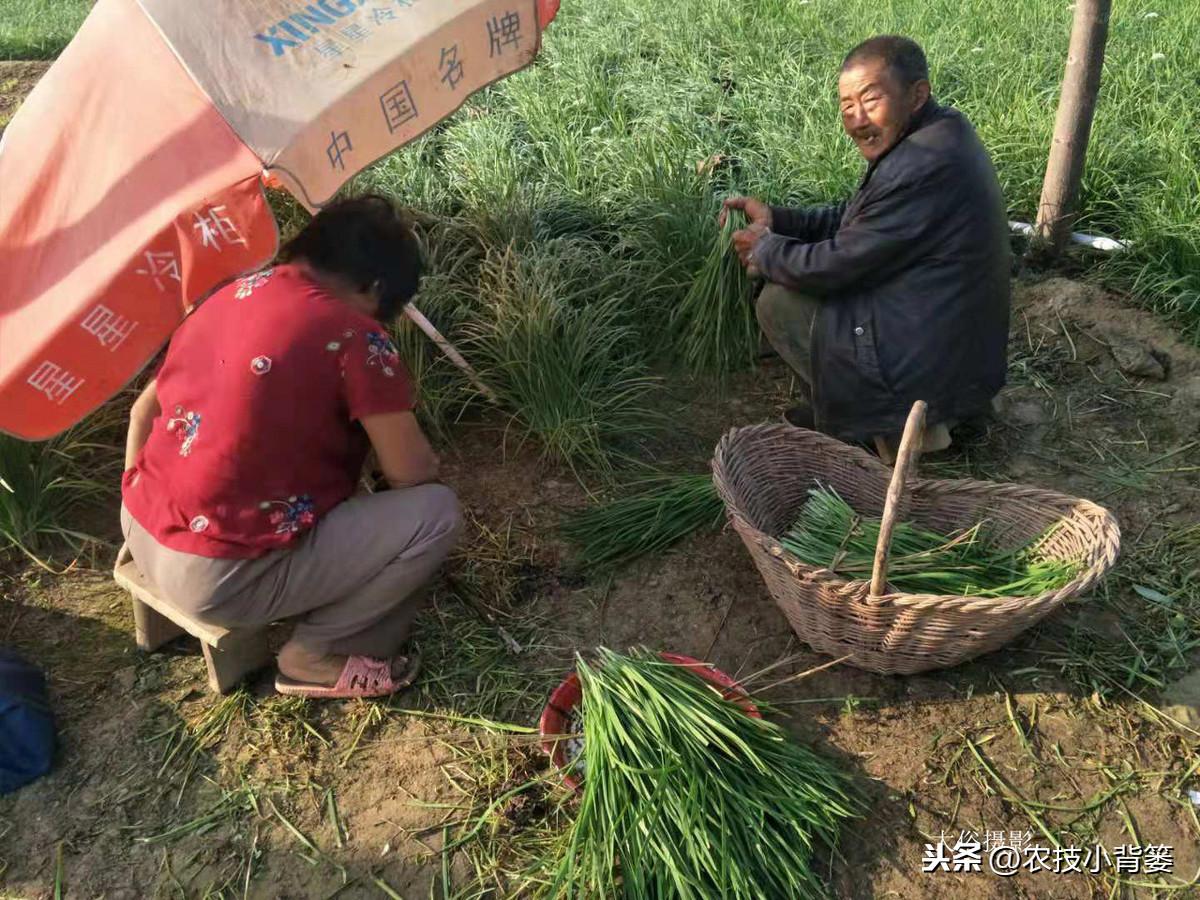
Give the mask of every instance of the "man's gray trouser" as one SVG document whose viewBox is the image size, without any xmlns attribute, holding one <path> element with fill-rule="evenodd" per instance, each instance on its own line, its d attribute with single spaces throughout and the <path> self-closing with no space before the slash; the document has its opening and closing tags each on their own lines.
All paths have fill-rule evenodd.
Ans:
<svg viewBox="0 0 1200 900">
<path fill-rule="evenodd" d="M 807 386 L 811 388 L 812 381 L 811 337 L 814 320 L 821 304 L 819 300 L 789 289 L 775 283 L 767 283 L 760 292 L 756 304 L 757 320 L 763 332 L 772 346 L 786 363 L 802 378 Z"/>
<path fill-rule="evenodd" d="M 292 639 L 313 652 L 389 657 L 399 651 L 424 600 L 422 590 L 454 545 L 462 527 L 458 502 L 451 489 L 439 483 L 352 497 L 332 509 L 291 547 L 253 559 L 215 559 L 164 548 L 121 507 L 122 530 L 135 563 L 165 598 L 199 620 L 226 627 L 247 627 L 298 617 Z"/>
<path fill-rule="evenodd" d="M 803 380 L 811 393 L 812 379 L 811 341 L 813 324 L 820 305 L 819 300 L 774 283 L 767 283 L 759 294 L 756 307 L 757 320 L 768 340 L 781 357 Z M 938 422 L 927 427 L 924 434 L 924 449 L 929 452 L 948 448 L 951 442 L 949 429 L 955 427 L 955 421 Z M 886 446 L 887 454 L 880 450 L 885 459 L 894 456 L 900 439 L 897 434 L 879 436 Z"/>
</svg>

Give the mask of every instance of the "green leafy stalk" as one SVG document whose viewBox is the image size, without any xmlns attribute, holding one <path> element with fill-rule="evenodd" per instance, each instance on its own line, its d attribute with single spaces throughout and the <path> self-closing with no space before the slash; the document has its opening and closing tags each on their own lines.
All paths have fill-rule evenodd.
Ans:
<svg viewBox="0 0 1200 900">
<path fill-rule="evenodd" d="M 583 690 L 585 774 L 582 800 L 551 890 L 569 897 L 692 898 L 824 897 L 828 892 L 812 865 L 814 851 L 834 847 L 841 821 L 859 814 L 863 806 L 846 777 L 829 762 L 793 741 L 778 725 L 752 718 L 693 674 L 643 650 L 626 657 L 601 648 L 596 665 L 577 663 Z"/>
<path fill-rule="evenodd" d="M 563 534 L 577 546 L 577 561 L 582 568 L 597 568 L 625 564 L 643 555 L 666 549 L 694 532 L 705 529 L 714 530 L 722 523 L 724 508 L 709 474 L 692 475 L 660 476 L 640 482 L 643 489 L 638 493 L 606 504 L 590 507 L 569 517 L 563 525 Z"/>
<path fill-rule="evenodd" d="M 741 211 L 731 209 L 690 289 L 672 315 L 672 327 L 676 334 L 683 361 L 691 372 L 725 375 L 746 367 L 753 361 L 758 345 L 758 332 L 750 297 L 751 283 L 733 248 L 732 237 L 734 232 L 745 227 L 746 219 Z"/>
<path fill-rule="evenodd" d="M 888 568 L 888 581 L 896 590 L 911 593 L 985 597 L 1038 595 L 1065 585 L 1079 572 L 1079 561 L 1043 558 L 1037 552 L 1047 534 L 1015 550 L 1002 550 L 989 540 L 983 522 L 949 536 L 919 528 L 911 522 L 898 523 L 893 532 Z M 806 564 L 829 569 L 851 580 L 867 580 L 871 575 L 881 519 L 859 516 L 832 487 L 820 486 L 812 489 L 797 521 L 779 542 Z"/>
</svg>

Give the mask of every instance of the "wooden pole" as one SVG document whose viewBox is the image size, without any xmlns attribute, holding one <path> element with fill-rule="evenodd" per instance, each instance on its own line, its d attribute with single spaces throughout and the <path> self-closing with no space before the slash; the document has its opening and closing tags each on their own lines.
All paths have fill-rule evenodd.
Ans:
<svg viewBox="0 0 1200 900">
<path fill-rule="evenodd" d="M 909 414 L 898 450 L 893 472 L 886 495 L 875 552 L 870 590 L 870 597 L 880 597 L 885 593 L 887 583 L 886 579 L 892 534 L 907 490 L 915 473 L 917 461 L 922 448 L 927 408 L 926 402 L 918 400 L 914 404 Z"/>
<path fill-rule="evenodd" d="M 1041 196 L 1036 224 L 1037 235 L 1042 247 L 1052 255 L 1059 253 L 1069 237 L 1074 220 L 1086 154 L 1100 82 L 1112 0 L 1077 0 L 1052 143 Z"/>
<path fill-rule="evenodd" d="M 479 392 L 492 403 L 499 403 L 495 393 L 485 384 L 481 380 L 476 372 L 457 350 L 419 310 L 410 302 L 403 307 L 405 315 L 441 349 L 444 354 L 463 372 Z"/>
</svg>

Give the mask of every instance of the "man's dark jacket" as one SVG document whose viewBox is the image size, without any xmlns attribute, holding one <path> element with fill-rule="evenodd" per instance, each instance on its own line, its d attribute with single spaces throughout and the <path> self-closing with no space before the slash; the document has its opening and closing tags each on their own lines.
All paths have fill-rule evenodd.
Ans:
<svg viewBox="0 0 1200 900">
<path fill-rule="evenodd" d="M 755 262 L 766 279 L 822 300 L 812 331 L 813 401 L 817 429 L 851 441 L 900 432 L 914 400 L 928 401 L 928 421 L 962 420 L 985 411 L 1005 381 L 1010 299 L 1010 252 L 1006 210 L 992 162 L 970 123 L 962 114 L 928 100 L 898 144 L 870 166 L 852 199 L 836 206 L 801 209 L 773 208 L 773 230 L 755 245 Z"/>
</svg>

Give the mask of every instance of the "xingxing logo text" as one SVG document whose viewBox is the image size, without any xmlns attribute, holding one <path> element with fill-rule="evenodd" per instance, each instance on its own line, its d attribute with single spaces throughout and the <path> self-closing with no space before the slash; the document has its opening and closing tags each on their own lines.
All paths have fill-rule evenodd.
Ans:
<svg viewBox="0 0 1200 900">
<path fill-rule="evenodd" d="M 254 39 L 269 44 L 274 57 L 284 56 L 289 50 L 300 46 L 317 35 L 323 35 L 316 50 L 323 56 L 338 56 L 345 47 L 339 41 L 351 43 L 360 42 L 368 37 L 370 28 L 397 21 L 397 7 L 407 8 L 412 6 L 417 0 L 319 0 L 301 7 L 285 18 L 255 34 Z M 344 21 L 369 3 L 373 4 L 369 14 L 351 25 Z"/>
</svg>

